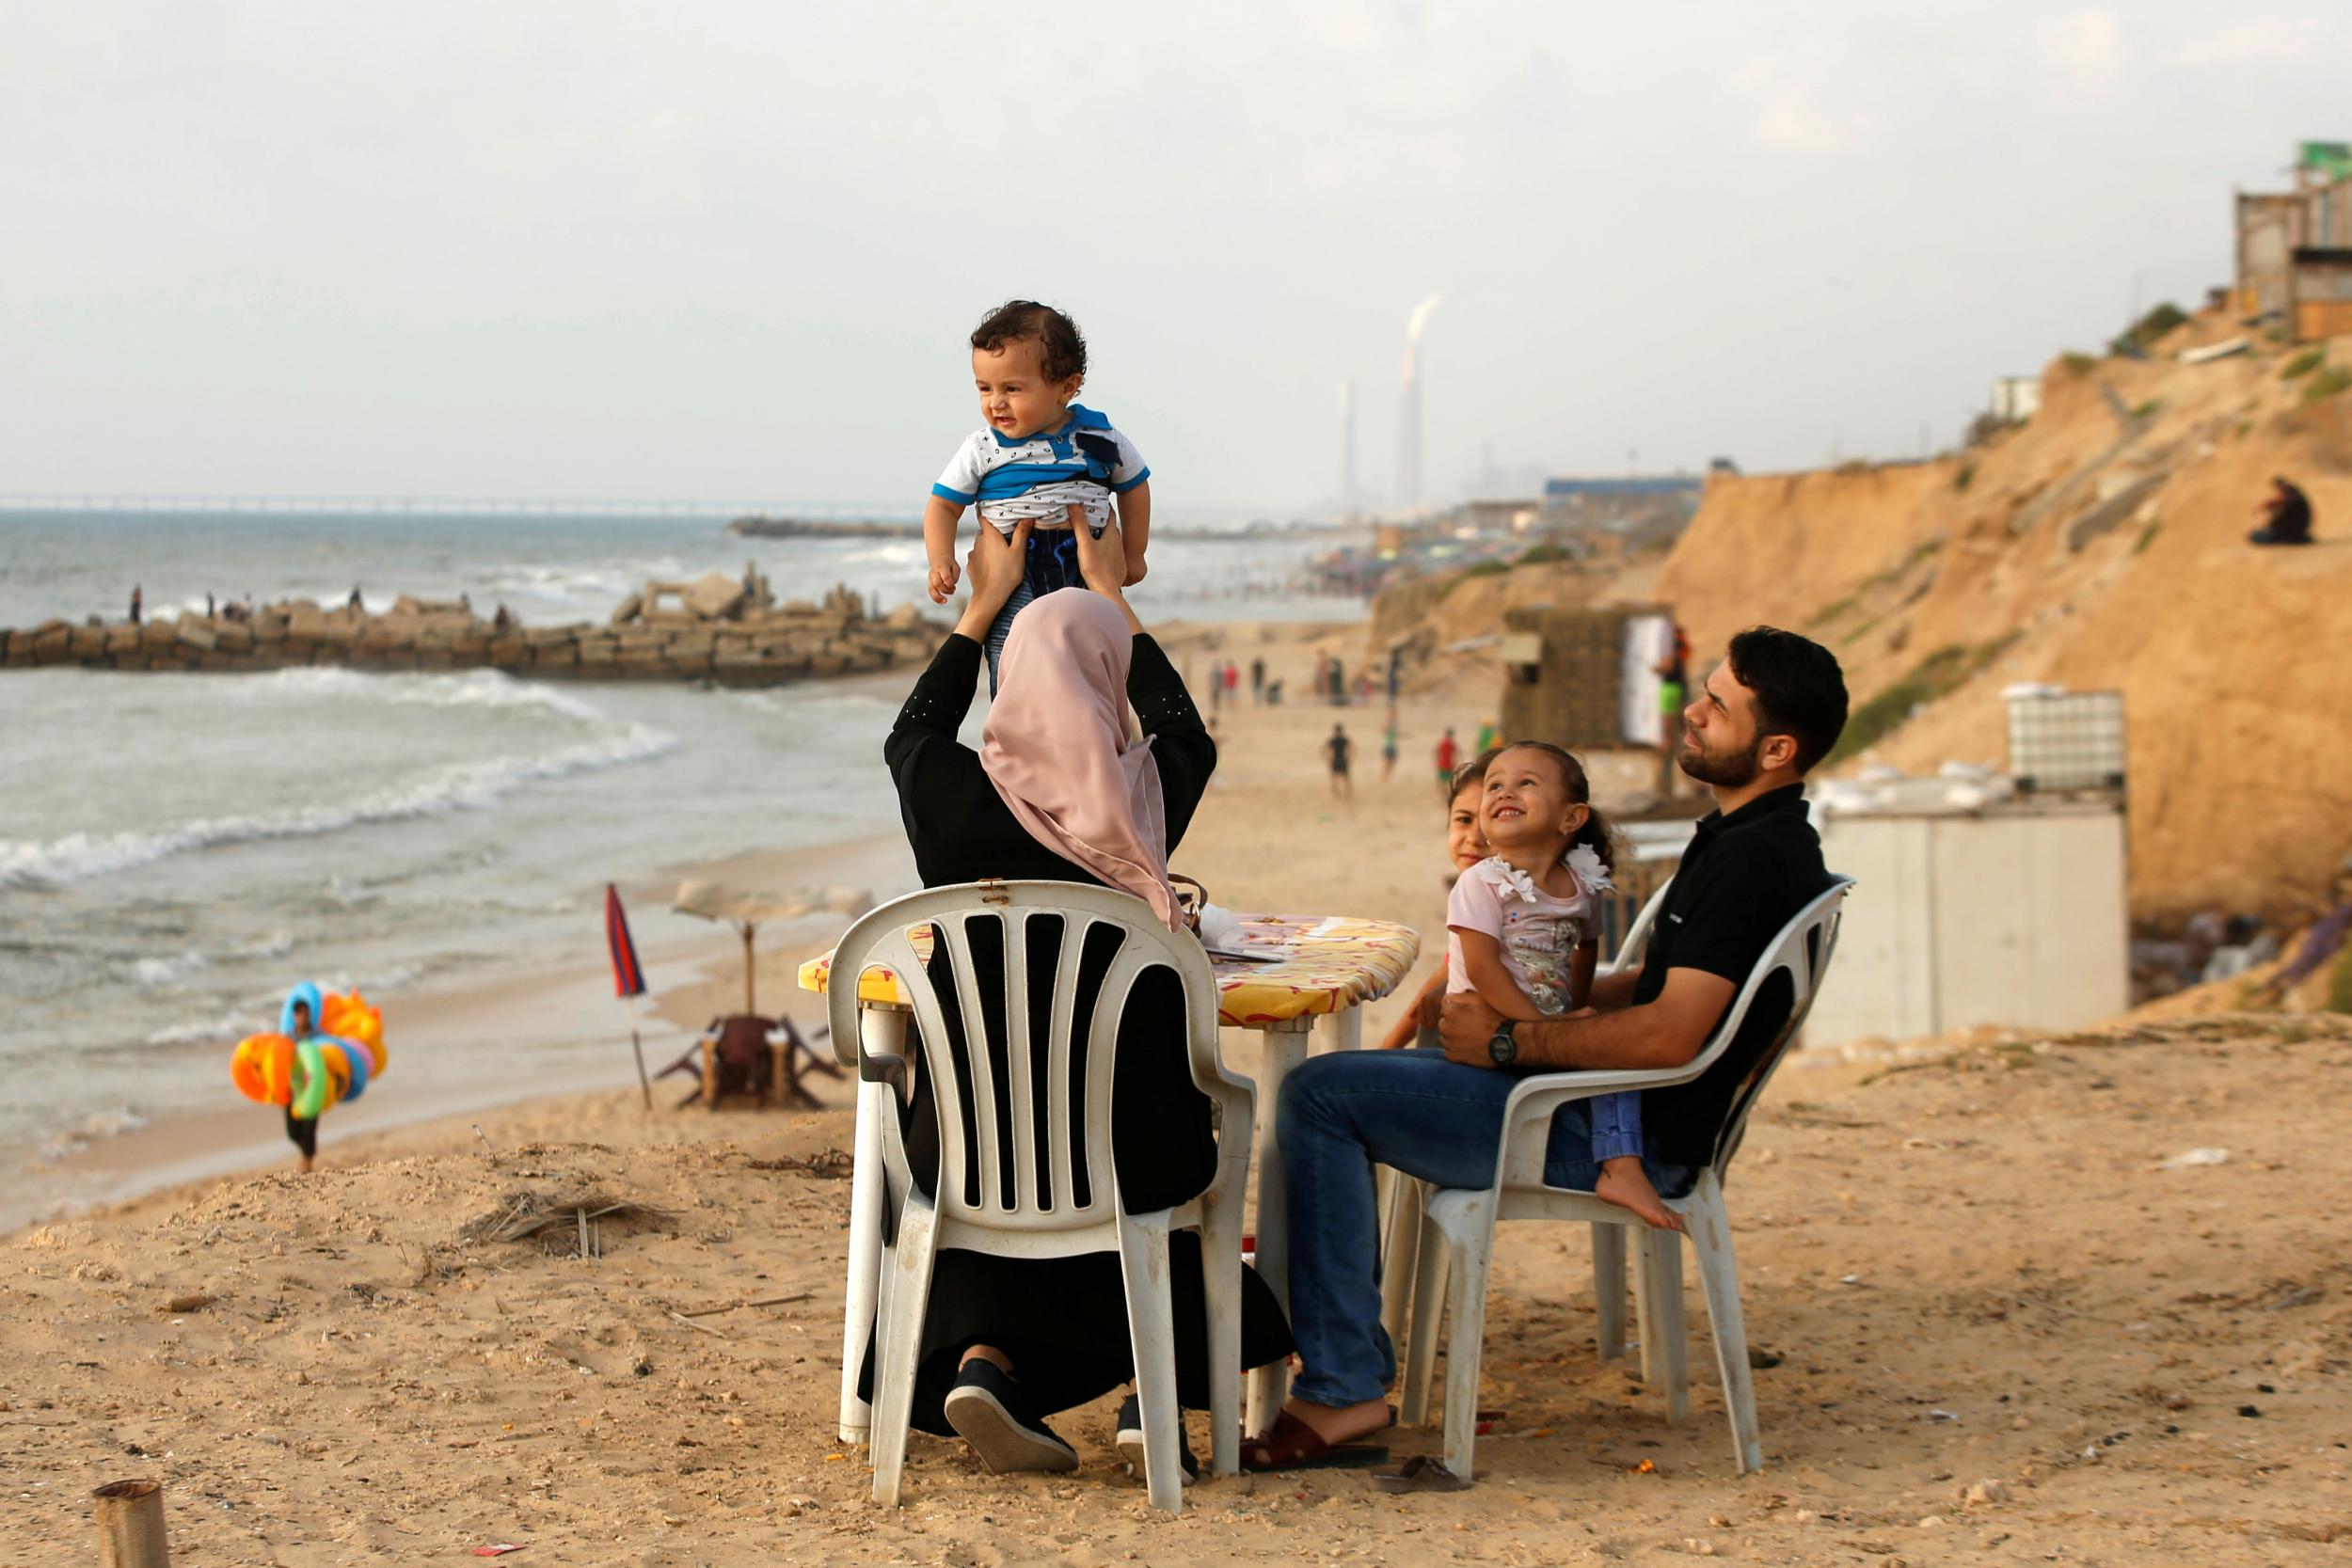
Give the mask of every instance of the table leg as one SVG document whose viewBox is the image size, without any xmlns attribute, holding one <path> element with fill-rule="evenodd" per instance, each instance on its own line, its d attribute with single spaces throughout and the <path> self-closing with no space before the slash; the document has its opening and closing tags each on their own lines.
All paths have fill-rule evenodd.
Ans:
<svg viewBox="0 0 2352 1568">
<path fill-rule="evenodd" d="M 1276 1023 L 1261 1030 L 1262 1056 L 1257 1079 L 1256 1164 L 1259 1178 L 1256 1226 L 1256 1271 L 1288 1312 L 1286 1184 L 1280 1162 L 1277 1125 L 1279 1092 L 1289 1073 L 1307 1058 L 1311 1020 L 1302 1017 Z M 1279 1362 L 1249 1372 L 1246 1429 L 1253 1434 L 1264 1431 L 1287 1395 L 1288 1363 Z"/>
<path fill-rule="evenodd" d="M 890 1089 L 886 1084 L 857 1082 L 838 1428 L 843 1442 L 866 1443 L 870 1426 L 870 1408 L 858 1393 L 859 1375 L 873 1329 L 882 1263 L 882 1212 L 885 1186 L 881 1117 L 890 1112 Z M 877 1053 L 902 1053 L 907 1014 L 898 1009 L 862 1008 L 859 1015 L 861 1037 L 866 1048 Z"/>
<path fill-rule="evenodd" d="M 1317 1053 L 1335 1050 L 1349 1051 L 1359 1049 L 1361 1044 L 1362 1012 L 1360 1006 L 1351 1006 L 1341 1011 L 1322 1016 L 1314 1049 Z"/>
</svg>

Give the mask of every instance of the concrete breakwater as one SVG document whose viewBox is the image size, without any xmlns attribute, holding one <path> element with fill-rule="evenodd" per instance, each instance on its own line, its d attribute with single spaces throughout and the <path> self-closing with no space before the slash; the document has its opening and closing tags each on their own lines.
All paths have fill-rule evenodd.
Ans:
<svg viewBox="0 0 2352 1568">
<path fill-rule="evenodd" d="M 505 670 L 527 677 L 598 680 L 709 680 L 730 685 L 759 686 L 878 671 L 928 659 L 942 635 L 910 605 L 874 616 L 853 592 L 836 587 L 820 601 L 771 602 L 762 582 L 716 614 L 688 596 L 676 610 L 661 610 L 659 594 L 632 595 L 608 623 L 531 627 L 479 616 L 467 605 L 400 599 L 389 612 L 322 608 L 310 600 L 277 603 L 241 613 L 152 618 L 142 623 L 52 620 L 33 628 L 0 631 L 0 668 L 73 667 L 131 672 L 255 672 L 314 664 L 376 671 Z"/>
</svg>

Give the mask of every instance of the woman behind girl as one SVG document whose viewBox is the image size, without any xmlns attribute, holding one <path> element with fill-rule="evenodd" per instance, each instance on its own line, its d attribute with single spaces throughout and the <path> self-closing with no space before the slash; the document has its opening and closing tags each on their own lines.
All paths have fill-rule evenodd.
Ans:
<svg viewBox="0 0 2352 1568">
<path fill-rule="evenodd" d="M 1588 776 L 1574 755 L 1554 745 L 1530 741 L 1502 747 L 1485 770 L 1477 821 L 1491 853 L 1460 875 L 1449 899 L 1448 993 L 1474 990 L 1507 1021 L 1532 1021 L 1585 1006 L 1597 958 L 1598 895 L 1612 888 L 1613 832 L 1590 804 Z M 1593 1154 L 1602 1166 L 1595 1195 L 1628 1209 L 1656 1227 L 1682 1229 L 1682 1219 L 1664 1204 L 1643 1167 L 1640 1096 L 1620 1092 L 1590 1101 Z"/>
</svg>

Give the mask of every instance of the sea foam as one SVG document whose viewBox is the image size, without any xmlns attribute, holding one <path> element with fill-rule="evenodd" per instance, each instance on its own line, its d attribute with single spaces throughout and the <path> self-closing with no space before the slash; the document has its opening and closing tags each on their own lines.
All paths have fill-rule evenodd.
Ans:
<svg viewBox="0 0 2352 1568">
<path fill-rule="evenodd" d="M 489 807 L 502 797 L 530 784 L 644 760 L 673 749 L 677 737 L 649 725 L 633 722 L 613 736 L 534 757 L 504 757 L 449 765 L 340 800 L 262 813 L 210 817 L 158 831 L 69 834 L 46 841 L 0 840 L 0 887 L 70 882 L 107 875 L 189 851 L 255 840 L 325 835 L 360 825 Z"/>
</svg>

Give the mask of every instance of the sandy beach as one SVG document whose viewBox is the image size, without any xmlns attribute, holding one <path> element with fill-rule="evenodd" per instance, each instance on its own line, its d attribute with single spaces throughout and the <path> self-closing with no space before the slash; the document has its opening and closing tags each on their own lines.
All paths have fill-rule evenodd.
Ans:
<svg viewBox="0 0 2352 1568">
<path fill-rule="evenodd" d="M 1199 1486 L 1177 1519 L 1152 1513 L 1110 1450 L 1110 1402 L 1063 1420 L 1086 1465 L 1068 1478 L 992 1478 L 957 1445 L 914 1438 L 903 1510 L 874 1509 L 861 1452 L 834 1441 L 847 1185 L 822 1155 L 851 1141 L 840 1087 L 824 1112 L 676 1109 L 677 1078 L 644 1111 L 601 965 L 436 997 L 397 1014 L 398 1039 L 491 1047 L 531 1028 L 610 1035 L 612 1075 L 563 1095 L 511 1074 L 465 1104 L 371 1100 L 327 1125 L 319 1175 L 298 1180 L 269 1112 L 241 1112 L 250 1137 L 164 1124 L 72 1155 L 96 1190 L 164 1189 L 16 1234 L 0 1289 L 16 1357 L 0 1400 L 0 1460 L 17 1504 L 0 1563 L 73 1561 L 89 1554 L 88 1489 L 131 1476 L 162 1479 L 180 1560 L 314 1565 L 460 1559 L 481 1544 L 521 1543 L 523 1563 L 632 1564 L 1351 1561 L 1551 1563 L 1726 1557 L 1769 1562 L 2301 1563 L 2333 1560 L 2352 1532 L 2342 1407 L 2352 1350 L 2352 1284 L 2339 1223 L 2311 1206 L 2352 1167 L 2325 1108 L 2352 1061 L 2352 1023 L 2239 1014 L 2141 1020 L 2058 1039 L 1999 1033 L 1799 1057 L 1758 1112 L 1730 1186 L 1767 1460 L 1762 1474 L 1735 1476 L 1695 1287 L 1689 1420 L 1595 1354 L 1589 1253 L 1581 1235 L 1515 1227 L 1500 1243 L 1482 1402 L 1504 1411 L 1468 1495 L 1389 1498 L 1357 1476 L 1225 1479 Z M 1315 652 L 1361 657 L 1360 629 L 1171 628 L 1179 668 L 1264 652 L 1295 701 L 1220 713 L 1221 768 L 1176 863 L 1228 907 L 1371 915 L 1416 925 L 1429 963 L 1442 922 L 1441 833 L 1426 752 L 1442 723 L 1475 728 L 1484 688 L 1409 699 L 1395 779 L 1379 780 L 1379 710 L 1298 705 Z M 647 942 L 662 1066 L 699 1022 L 740 999 L 734 938 Z M 523 1199 L 558 1209 L 592 1196 L 644 1211 L 608 1217 L 583 1258 L 569 1226 L 513 1243 L 467 1238 Z M 865 844 L 828 860 L 737 867 L 769 881 L 888 882 L 894 844 Z M 814 1013 L 785 988 L 816 933 L 762 944 L 761 1002 Z M 1336 717 L 1359 741 L 1356 800 L 1330 799 L 1317 748 Z M 1433 1430 L 1396 1433 L 1399 1453 L 1437 1451 Z M 1228 1034 L 1228 1059 L 1250 1070 L 1249 1036 Z M 2227 1150 L 2219 1163 L 2167 1165 L 2192 1148 Z M 1623 788 L 1642 759 L 1600 775 Z"/>
</svg>

